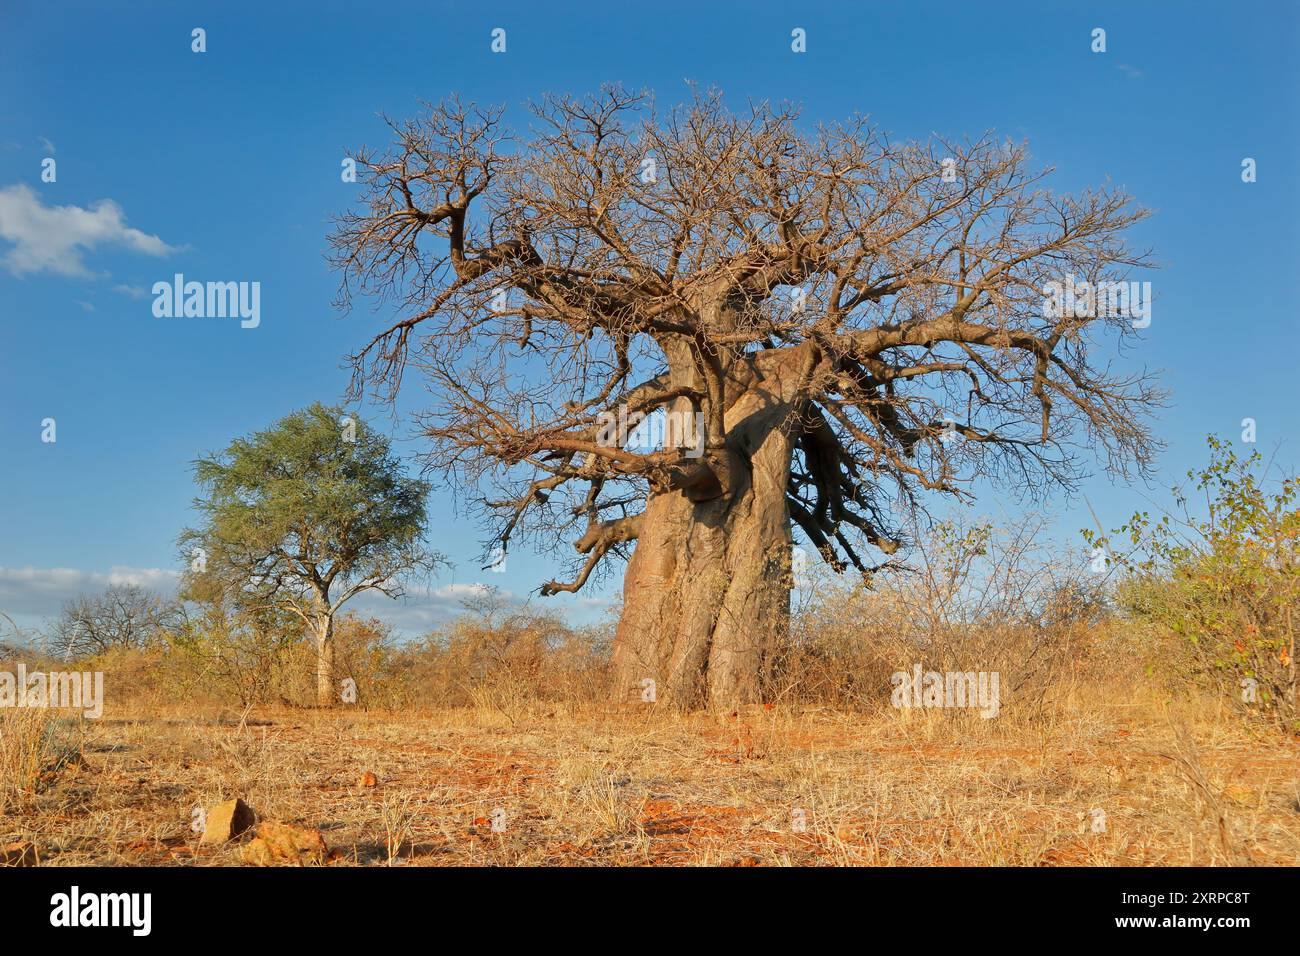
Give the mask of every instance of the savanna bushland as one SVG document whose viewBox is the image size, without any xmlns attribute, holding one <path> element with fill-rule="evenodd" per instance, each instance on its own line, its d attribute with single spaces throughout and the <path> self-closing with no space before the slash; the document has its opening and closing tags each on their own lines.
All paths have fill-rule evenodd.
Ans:
<svg viewBox="0 0 1300 956">
<path fill-rule="evenodd" d="M 1043 286 L 1068 274 L 1104 289 L 1148 262 L 1124 237 L 1146 213 L 1112 188 L 1059 196 L 1021 148 L 996 141 L 897 143 L 860 120 L 808 130 L 792 109 L 761 104 L 734 114 L 711 92 L 661 113 L 648 96 L 613 87 L 587 98 L 544 98 L 527 133 L 507 129 L 500 111 L 449 100 L 392 127 L 392 143 L 358 155 L 363 194 L 329 236 L 344 307 L 363 296 L 392 320 L 358 335 L 353 391 L 396 399 L 408 382 L 425 396 L 416 417 L 421 478 L 410 478 L 379 431 L 341 406 L 313 405 L 196 462 L 197 520 L 179 535 L 185 585 L 176 600 L 120 585 L 70 604 L 44 635 L 15 635 L 2 653 L 31 667 L 102 669 L 113 691 L 103 720 L 32 708 L 0 711 L 0 835 L 43 863 L 620 864 L 1294 864 L 1300 857 L 1300 741 L 1296 714 L 1297 478 L 1211 435 L 1202 467 L 1119 528 L 1090 528 L 1067 540 L 1050 531 L 1050 503 L 1095 466 L 1135 482 L 1150 476 L 1160 449 L 1152 428 L 1164 398 L 1154 378 L 1115 361 L 1135 327 L 1125 314 L 1044 308 Z M 555 554 L 556 571 L 526 602 L 480 586 L 457 618 L 419 636 L 343 606 L 368 590 L 395 594 L 446 566 L 428 547 L 424 499 L 431 481 L 453 486 L 483 521 L 485 555 L 527 545 Z M 249 834 L 209 839 L 211 810 L 238 797 L 260 816 L 321 837 L 300 855 L 249 851 Z M 621 596 L 601 623 L 575 626 L 546 600 L 622 575 Z M 994 697 L 952 707 L 951 690 L 903 692 L 912 671 L 997 677 Z M 632 440 L 639 423 L 664 423 L 649 448 Z"/>
</svg>

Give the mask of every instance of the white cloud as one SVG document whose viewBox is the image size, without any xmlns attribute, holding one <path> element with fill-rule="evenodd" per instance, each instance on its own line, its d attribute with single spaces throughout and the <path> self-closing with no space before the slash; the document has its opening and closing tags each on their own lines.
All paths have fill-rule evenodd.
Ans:
<svg viewBox="0 0 1300 956">
<path fill-rule="evenodd" d="M 390 599 L 377 592 L 364 592 L 346 605 L 344 610 L 350 610 L 362 616 L 375 616 L 390 623 L 401 634 L 413 636 L 422 634 L 465 613 L 464 601 L 482 595 L 487 585 L 480 583 L 454 583 L 435 587 L 409 588 L 405 597 L 400 599 Z M 506 605 L 516 606 L 524 602 L 511 593 L 503 590 L 498 595 Z"/>
<path fill-rule="evenodd" d="M 144 287 L 131 285 L 123 283 L 112 286 L 112 291 L 122 294 L 134 299 L 143 299 L 149 294 Z"/>
<path fill-rule="evenodd" d="M 65 603 L 79 595 L 99 593 L 111 585 L 135 585 L 169 597 L 174 596 L 179 578 L 178 572 L 169 569 L 114 566 L 106 572 L 66 568 L 0 567 L 0 611 L 8 614 L 22 627 L 38 627 L 42 620 L 55 618 Z M 483 584 L 449 584 L 435 587 L 412 588 L 404 600 L 391 600 L 376 592 L 363 593 L 345 606 L 345 610 L 377 616 L 391 623 L 401 634 L 418 635 L 465 612 L 462 600 L 482 593 Z M 509 604 L 519 604 L 519 598 L 503 590 L 500 597 Z"/>
<path fill-rule="evenodd" d="M 0 567 L 0 611 L 9 616 L 20 628 L 37 630 L 57 616 L 65 603 L 80 595 L 99 593 L 111 585 L 135 585 L 167 597 L 174 597 L 179 579 L 177 570 L 115 566 L 106 571 L 89 571 L 70 568 Z M 364 592 L 343 607 L 362 616 L 376 616 L 392 625 L 399 635 L 415 638 L 467 612 L 464 601 L 481 595 L 490 584 L 479 582 L 410 588 L 405 599 L 392 600 L 376 592 Z M 565 601 L 548 599 L 532 603 L 535 610 L 569 611 L 585 617 L 612 604 L 608 597 L 577 596 Z M 497 595 L 507 607 L 518 608 L 530 603 L 526 598 L 500 588 Z M 7 637 L 4 619 L 0 617 L 0 643 Z"/>
<path fill-rule="evenodd" d="M 82 593 L 100 591 L 114 584 L 132 584 L 168 595 L 174 593 L 178 576 L 176 572 L 165 569 L 116 566 L 105 572 L 95 572 L 66 568 L 37 568 L 29 566 L 22 568 L 0 567 L 0 609 L 16 616 L 55 616 L 64 603 Z"/>
<path fill-rule="evenodd" d="M 0 237 L 14 245 L 2 259 L 6 268 L 16 275 L 45 272 L 68 276 L 85 278 L 94 276 L 83 260 L 84 254 L 100 246 L 121 246 L 145 255 L 164 256 L 177 251 L 157 236 L 126 226 L 123 211 L 118 204 L 108 199 L 99 200 L 84 208 L 73 205 L 48 207 L 30 186 L 17 184 L 0 189 Z"/>
</svg>

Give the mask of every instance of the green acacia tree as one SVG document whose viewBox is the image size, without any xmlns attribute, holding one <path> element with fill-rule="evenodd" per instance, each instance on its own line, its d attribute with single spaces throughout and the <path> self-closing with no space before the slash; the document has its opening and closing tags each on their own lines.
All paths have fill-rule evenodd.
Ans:
<svg viewBox="0 0 1300 956">
<path fill-rule="evenodd" d="M 406 476 L 386 437 L 342 409 L 317 403 L 194 463 L 195 478 L 203 493 L 194 502 L 204 521 L 179 536 L 183 560 L 188 564 L 184 592 L 197 599 L 233 601 L 246 609 L 277 609 L 299 617 L 314 637 L 317 651 L 317 699 L 323 707 L 335 701 L 333 624 L 342 604 L 368 589 L 398 598 L 416 575 L 432 573 L 446 559 L 425 546 L 427 482 Z"/>
</svg>

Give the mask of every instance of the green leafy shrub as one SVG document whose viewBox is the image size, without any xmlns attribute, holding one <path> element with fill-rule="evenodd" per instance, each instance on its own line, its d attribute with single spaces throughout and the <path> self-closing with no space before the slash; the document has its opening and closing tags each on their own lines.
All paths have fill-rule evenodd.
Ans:
<svg viewBox="0 0 1300 956">
<path fill-rule="evenodd" d="M 1123 573 L 1116 591 L 1120 605 L 1137 621 L 1152 623 L 1170 638 L 1170 664 L 1188 679 L 1214 686 L 1244 713 L 1257 714 L 1285 726 L 1296 726 L 1295 620 L 1300 593 L 1300 513 L 1296 501 L 1300 478 L 1268 479 L 1262 456 L 1256 451 L 1243 459 L 1223 440 L 1209 436 L 1210 463 L 1200 471 L 1188 471 L 1189 488 L 1204 498 L 1194 517 L 1190 490 L 1174 489 L 1176 512 L 1153 519 L 1149 512 L 1139 512 L 1115 532 L 1132 546 L 1128 554 L 1115 557 Z"/>
</svg>

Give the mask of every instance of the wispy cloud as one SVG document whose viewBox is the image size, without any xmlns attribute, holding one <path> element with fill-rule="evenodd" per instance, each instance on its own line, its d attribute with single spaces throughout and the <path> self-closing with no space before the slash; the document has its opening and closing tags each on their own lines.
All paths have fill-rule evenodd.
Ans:
<svg viewBox="0 0 1300 956">
<path fill-rule="evenodd" d="M 394 600 L 375 592 L 365 592 L 345 607 L 361 615 L 371 615 L 381 618 L 393 626 L 398 633 L 413 636 L 423 634 L 465 613 L 467 609 L 464 602 L 483 595 L 488 585 L 480 583 L 456 583 L 441 586 L 409 589 L 405 598 Z M 508 606 L 517 606 L 524 603 L 522 599 L 508 591 L 499 591 L 498 596 Z"/>
<path fill-rule="evenodd" d="M 56 152 L 56 147 L 47 137 L 39 136 L 38 140 L 45 151 L 50 155 L 54 155 Z"/>
<path fill-rule="evenodd" d="M 148 294 L 147 290 L 143 287 L 126 284 L 117 284 L 112 287 L 112 291 L 129 297 L 135 299 L 144 299 Z"/>
<path fill-rule="evenodd" d="M 70 568 L 0 567 L 0 611 L 10 616 L 23 628 L 38 628 L 42 621 L 55 618 L 65 603 L 80 595 L 97 593 L 112 585 L 135 585 L 169 597 L 175 596 L 179 575 L 174 569 L 115 566 L 106 571 L 90 571 Z M 422 634 L 464 613 L 464 601 L 482 595 L 486 584 L 455 583 L 411 589 L 405 599 L 392 600 L 376 592 L 363 593 L 344 607 L 363 615 L 374 615 L 392 624 L 399 634 L 410 636 Z M 506 590 L 498 594 L 507 605 L 516 606 L 523 603 L 522 599 Z"/>
<path fill-rule="evenodd" d="M 1145 74 L 1139 69 L 1129 64 L 1119 63 L 1116 68 L 1127 75 L 1131 79 L 1141 79 Z"/>
<path fill-rule="evenodd" d="M 0 189 L 0 237 L 14 245 L 0 262 L 15 275 L 46 272 L 72 277 L 87 278 L 96 275 L 86 266 L 83 255 L 101 246 L 120 246 L 145 255 L 164 256 L 178 250 L 158 237 L 127 226 L 122 208 L 110 199 L 97 200 L 88 207 L 46 205 L 30 186 L 17 184 Z"/>
<path fill-rule="evenodd" d="M 116 566 L 105 572 L 87 571 L 69 568 L 38 568 L 29 566 L 21 568 L 0 567 L 0 610 L 16 616 L 52 616 L 58 613 L 64 602 L 84 593 L 99 591 L 109 586 L 130 584 L 168 594 L 174 593 L 178 576 L 175 571 L 157 568 L 137 568 Z"/>
</svg>

